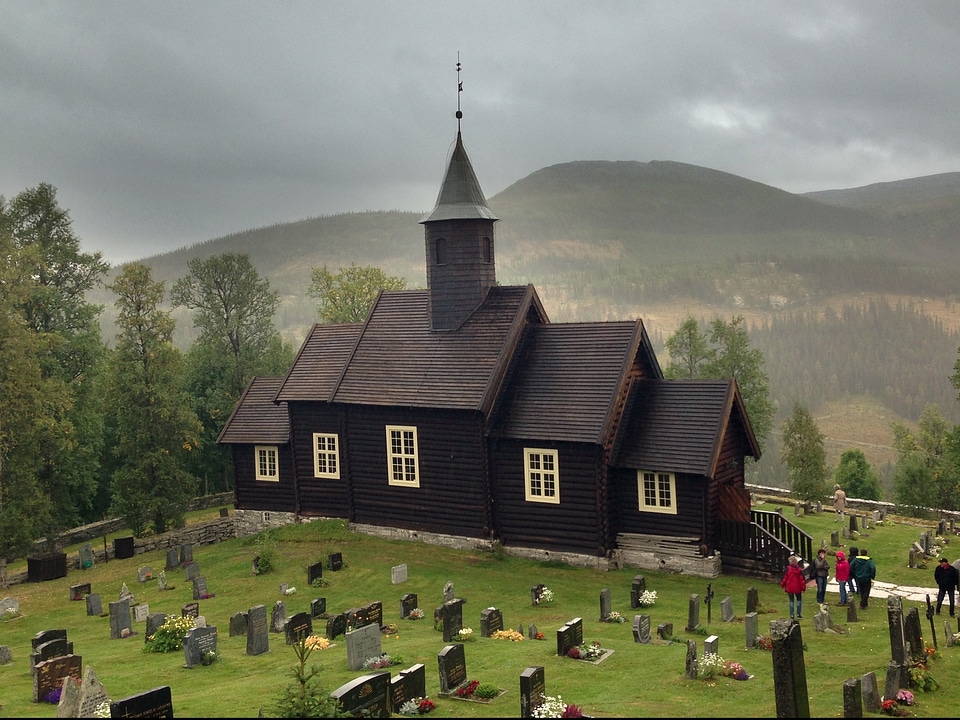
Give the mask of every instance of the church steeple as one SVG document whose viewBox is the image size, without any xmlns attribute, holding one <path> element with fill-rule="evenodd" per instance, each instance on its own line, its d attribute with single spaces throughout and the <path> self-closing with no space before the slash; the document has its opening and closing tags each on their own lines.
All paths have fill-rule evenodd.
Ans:
<svg viewBox="0 0 960 720">
<path fill-rule="evenodd" d="M 427 283 L 430 296 L 430 316 L 432 330 L 455 330 L 483 300 L 489 288 L 496 284 L 493 223 L 499 220 L 488 206 L 463 144 L 459 124 L 462 114 L 459 108 L 459 94 L 462 90 L 462 83 L 458 83 L 458 129 L 456 141 L 434 209 L 419 221 L 425 228 Z"/>
</svg>

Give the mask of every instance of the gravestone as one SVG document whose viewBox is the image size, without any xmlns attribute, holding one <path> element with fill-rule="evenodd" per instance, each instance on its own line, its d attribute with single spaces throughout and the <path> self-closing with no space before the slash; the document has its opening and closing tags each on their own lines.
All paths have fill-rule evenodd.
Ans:
<svg viewBox="0 0 960 720">
<path fill-rule="evenodd" d="M 908 609 L 906 615 L 903 619 L 903 627 L 904 637 L 908 645 L 911 658 L 914 663 L 922 663 L 926 661 L 926 654 L 922 634 L 921 625 L 918 608 L 914 606 Z"/>
<path fill-rule="evenodd" d="M 502 612 L 498 608 L 490 607 L 481 611 L 480 620 L 480 631 L 481 637 L 491 637 L 493 633 L 504 629 Z"/>
<path fill-rule="evenodd" d="M 890 639 L 891 655 L 891 660 L 902 667 L 907 665 L 907 641 L 904 631 L 902 604 L 902 599 L 894 595 L 888 595 L 887 600 L 888 627 Z"/>
<path fill-rule="evenodd" d="M 858 622 L 858 614 L 857 605 L 853 595 L 848 596 L 847 613 L 847 623 L 854 623 Z"/>
<path fill-rule="evenodd" d="M 450 642 L 458 635 L 460 630 L 463 626 L 462 609 L 464 601 L 461 599 L 453 599 L 455 600 L 446 601 L 441 608 L 441 614 L 443 638 L 443 642 Z"/>
<path fill-rule="evenodd" d="M 391 580 L 392 584 L 400 584 L 406 582 L 408 578 L 408 567 L 405 563 L 391 568 Z"/>
<path fill-rule="evenodd" d="M 311 601 L 310 611 L 313 618 L 324 618 L 326 615 L 326 598 L 316 598 Z"/>
<path fill-rule="evenodd" d="M 267 614 L 265 606 L 261 604 L 250 608 L 247 612 L 247 630 L 246 655 L 257 655 L 268 652 L 269 648 L 269 636 L 267 624 Z"/>
<path fill-rule="evenodd" d="M 149 604 L 141 602 L 131 607 L 133 622 L 142 622 L 146 620 L 149 614 Z"/>
<path fill-rule="evenodd" d="M 888 663 L 885 681 L 884 698 L 895 698 L 900 689 L 909 687 L 909 673 L 904 667 L 893 660 Z"/>
<path fill-rule="evenodd" d="M 252 560 L 252 575 L 260 575 L 260 565 L 259 567 L 260 560 L 260 556 L 255 556 Z"/>
<path fill-rule="evenodd" d="M 911 547 L 908 554 L 908 567 L 914 570 L 917 566 L 917 551 L 915 548 Z"/>
<path fill-rule="evenodd" d="M 400 618 L 405 619 L 409 617 L 411 612 L 418 607 L 418 596 L 413 593 L 408 593 L 401 598 L 400 609 Z"/>
<path fill-rule="evenodd" d="M 698 676 L 698 670 L 697 647 L 696 641 L 688 640 L 685 658 L 685 677 L 690 680 L 696 680 Z"/>
<path fill-rule="evenodd" d="M 830 545 L 835 548 L 840 546 L 840 536 L 839 531 L 835 530 L 831 532 L 831 536 Z"/>
<path fill-rule="evenodd" d="M 378 626 L 374 625 L 365 625 L 365 626 L 346 632 L 345 637 L 348 666 L 350 670 L 360 670 L 367 659 L 382 656 L 382 635 Z"/>
<path fill-rule="evenodd" d="M 79 555 L 79 563 L 80 569 L 85 570 L 92 568 L 95 563 L 95 555 L 90 543 L 86 543 L 80 548 Z"/>
<path fill-rule="evenodd" d="M 194 627 L 206 627 L 207 625 L 205 616 L 199 615 L 194 618 Z"/>
<path fill-rule="evenodd" d="M 397 676 L 391 678 L 389 687 L 391 712 L 395 714 L 399 713 L 400 709 L 407 701 L 427 697 L 426 689 L 425 668 L 424 664 L 416 664 L 405 670 L 401 670 Z"/>
<path fill-rule="evenodd" d="M 157 578 L 157 586 L 159 591 L 164 591 L 172 589 L 170 585 L 169 587 L 165 570 L 161 570 Z"/>
<path fill-rule="evenodd" d="M 179 565 L 178 553 L 177 548 L 168 548 L 166 552 L 165 570 L 171 570 L 177 568 Z"/>
<path fill-rule="evenodd" d="M 285 603 L 282 601 L 276 601 L 273 606 L 271 613 L 270 632 L 275 633 L 282 633 L 284 630 L 284 626 L 286 619 L 286 612 Z"/>
<path fill-rule="evenodd" d="M 322 579 L 323 565 L 322 561 L 307 566 L 307 585 L 312 586 L 315 581 Z"/>
<path fill-rule="evenodd" d="M 545 670 L 543 666 L 531 666 L 523 670 L 520 675 L 520 718 L 534 718 L 534 711 L 541 705 L 546 694 L 545 683 Z"/>
<path fill-rule="evenodd" d="M 101 598 L 98 593 L 91 593 L 86 596 L 86 614 L 89 616 L 101 616 L 103 613 Z"/>
<path fill-rule="evenodd" d="M 343 566 L 343 562 L 342 553 L 337 552 L 329 555 L 328 560 L 329 569 L 332 571 L 337 571 L 341 570 Z"/>
<path fill-rule="evenodd" d="M 843 684 L 843 717 L 848 718 L 863 718 L 863 708 L 861 682 L 859 678 L 847 678 Z"/>
<path fill-rule="evenodd" d="M 700 624 L 700 596 L 697 594 L 692 594 L 689 601 L 688 616 L 688 622 L 685 629 L 689 632 L 696 630 Z"/>
<path fill-rule="evenodd" d="M 360 608 L 352 608 L 344 613 L 347 623 L 347 631 L 351 630 L 364 626 L 373 624 L 381 628 L 383 624 L 382 609 L 382 603 L 379 601 L 374 601 L 368 605 Z"/>
<path fill-rule="evenodd" d="M 331 693 L 330 697 L 337 701 L 340 711 L 348 717 L 360 717 L 387 718 L 391 717 L 390 696 L 390 672 L 377 672 L 361 676 L 339 687 Z"/>
<path fill-rule="evenodd" d="M 119 595 L 118 600 L 128 600 L 131 604 L 135 602 L 135 598 L 133 594 L 129 589 L 126 583 L 122 583 L 121 591 Z"/>
<path fill-rule="evenodd" d="M 646 589 L 646 583 L 644 575 L 636 575 L 633 579 L 630 593 L 631 609 L 635 609 L 640 607 L 640 598 Z"/>
<path fill-rule="evenodd" d="M 612 610 L 611 592 L 607 587 L 601 590 L 599 599 L 600 603 L 600 620 L 603 621 L 608 618 Z"/>
<path fill-rule="evenodd" d="M 757 647 L 757 638 L 759 634 L 758 614 L 754 611 L 745 615 L 744 621 L 745 629 L 745 646 L 750 649 Z"/>
<path fill-rule="evenodd" d="M 220 508 L 219 513 L 219 517 L 222 518 L 228 518 L 229 516 L 229 509 L 225 507 L 224 508 Z"/>
<path fill-rule="evenodd" d="M 240 611 L 231 616 L 229 623 L 229 637 L 247 636 L 248 617 L 246 612 Z"/>
<path fill-rule="evenodd" d="M 345 634 L 347 630 L 347 621 L 344 614 L 337 614 L 329 617 L 326 626 L 326 638 L 331 641 L 333 641 L 338 637 Z"/>
<path fill-rule="evenodd" d="M 532 640 L 536 640 L 539 633 L 539 629 L 535 624 L 531 623 L 528 628 L 527 637 Z"/>
<path fill-rule="evenodd" d="M 459 643 L 445 646 L 437 656 L 440 682 L 439 697 L 445 697 L 450 695 L 468 679 L 465 658 L 464 645 Z"/>
<path fill-rule="evenodd" d="M 81 583 L 83 584 L 72 585 L 70 588 L 70 601 L 82 601 L 85 597 L 91 593 L 91 583 Z"/>
<path fill-rule="evenodd" d="M 544 584 L 537 584 L 531 588 L 531 601 L 533 606 L 537 606 L 541 601 L 543 593 L 545 586 Z"/>
<path fill-rule="evenodd" d="M 138 582 L 142 583 L 153 579 L 153 568 L 149 566 L 141 566 L 138 570 Z"/>
<path fill-rule="evenodd" d="M 287 645 L 291 645 L 305 639 L 313 634 L 312 621 L 310 614 L 302 611 L 291 616 L 286 620 L 284 630 Z"/>
<path fill-rule="evenodd" d="M 658 625 L 657 634 L 658 632 L 658 638 L 662 640 L 672 640 L 674 630 L 672 623 L 662 623 Z"/>
<path fill-rule="evenodd" d="M 188 618 L 195 618 L 199 617 L 199 602 L 192 602 L 182 605 L 181 610 L 181 617 Z"/>
<path fill-rule="evenodd" d="M 862 707 L 871 712 L 879 712 L 881 709 L 881 698 L 876 675 L 872 670 L 861 677 L 861 685 Z"/>
<path fill-rule="evenodd" d="M 185 663 L 184 667 L 190 668 L 203 663 L 204 656 L 208 653 L 217 653 L 217 630 L 215 626 L 205 626 L 189 630 L 184 637 L 182 644 Z"/>
<path fill-rule="evenodd" d="M 129 600 L 124 599 L 109 603 L 110 635 L 111 639 L 117 639 L 128 636 L 132 634 L 130 604 Z"/>
<path fill-rule="evenodd" d="M 83 717 L 79 714 L 80 686 L 73 678 L 68 677 L 61 680 L 61 692 L 56 712 L 56 717 L 61 718 L 68 718 Z"/>
<path fill-rule="evenodd" d="M 772 655 L 773 663 L 773 684 L 775 693 L 777 717 L 810 717 L 809 700 L 803 652 L 803 642 L 800 624 L 793 620 L 784 620 L 770 621 L 770 635 L 773 641 Z"/>
<path fill-rule="evenodd" d="M 583 640 L 582 618 L 575 618 L 557 630 L 557 656 L 565 656 L 569 650 L 582 644 Z"/>
<path fill-rule="evenodd" d="M 20 608 L 18 601 L 16 599 L 9 597 L 4 597 L 0 602 L 0 614 L 9 613 L 15 615 L 19 614 Z"/>
<path fill-rule="evenodd" d="M 50 693 L 61 688 L 63 678 L 70 677 L 82 680 L 82 660 L 81 656 L 71 654 L 52 658 L 48 660 L 41 661 L 36 664 L 33 679 L 33 702 L 44 702 Z"/>
<path fill-rule="evenodd" d="M 12 650 L 9 645 L 0 645 L 0 666 L 8 664 L 12 662 L 13 658 Z"/>
<path fill-rule="evenodd" d="M 704 654 L 712 654 L 719 655 L 718 645 L 719 647 L 719 638 L 715 635 L 709 635 L 704 641 Z"/>
<path fill-rule="evenodd" d="M 135 553 L 135 539 L 132 535 L 128 537 L 116 538 L 113 541 L 114 557 L 117 559 L 126 559 L 134 557 Z"/>
<path fill-rule="evenodd" d="M 201 575 L 201 571 L 199 563 L 195 561 L 191 561 L 184 565 L 185 581 L 191 581 L 198 577 Z"/>
<path fill-rule="evenodd" d="M 73 654 L 73 643 L 68 641 L 65 637 L 59 637 L 40 644 L 30 654 L 31 674 L 34 674 L 36 666 L 41 662 L 64 656 Z"/>
<path fill-rule="evenodd" d="M 184 544 L 180 546 L 179 553 L 179 564 L 182 565 L 193 562 L 193 553 L 192 544 Z"/>
<path fill-rule="evenodd" d="M 452 601 L 457 598 L 454 589 L 453 583 L 448 581 L 445 585 L 443 589 L 443 601 L 448 602 Z"/>
<path fill-rule="evenodd" d="M 733 602 L 731 596 L 725 596 L 721 602 L 721 615 L 722 621 L 728 623 L 733 622 L 736 618 L 733 608 Z"/>
<path fill-rule="evenodd" d="M 289 594 L 288 591 L 290 587 L 288 583 L 281 583 L 279 586 L 279 595 L 285 596 Z"/>
<path fill-rule="evenodd" d="M 31 639 L 31 646 L 32 650 L 36 650 L 41 645 L 52 640 L 59 639 L 67 639 L 67 631 L 64 629 L 50 629 L 36 633 Z"/>
<path fill-rule="evenodd" d="M 205 577 L 201 576 L 198 576 L 192 579 L 193 587 L 193 599 L 196 600 L 206 599 L 209 593 L 207 589 Z"/>
<path fill-rule="evenodd" d="M 852 534 L 852 532 L 858 532 L 859 528 L 857 520 L 857 515 L 851 513 L 849 516 L 849 530 Z"/>
<path fill-rule="evenodd" d="M 125 697 L 110 703 L 110 717 L 117 718 L 174 718 L 171 686 L 162 686 L 150 690 Z"/>
<path fill-rule="evenodd" d="M 150 613 L 145 620 L 145 624 L 144 643 L 148 642 L 160 627 L 161 627 L 167 622 L 167 614 L 159 611 L 154 613 Z"/>
<path fill-rule="evenodd" d="M 633 625 L 633 634 L 635 642 L 639 643 L 648 644 L 651 642 L 651 619 L 650 615 L 635 615 Z"/>
</svg>

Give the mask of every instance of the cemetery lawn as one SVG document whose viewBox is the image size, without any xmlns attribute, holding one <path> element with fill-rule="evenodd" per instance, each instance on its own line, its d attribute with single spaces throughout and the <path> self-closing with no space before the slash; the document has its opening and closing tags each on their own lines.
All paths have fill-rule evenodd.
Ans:
<svg viewBox="0 0 960 720">
<path fill-rule="evenodd" d="M 544 666 L 546 693 L 576 704 L 593 717 L 775 717 L 776 713 L 771 652 L 746 648 L 743 618 L 748 587 L 758 589 L 760 634 L 769 634 L 769 621 L 788 617 L 786 597 L 776 581 L 727 576 L 711 579 L 626 568 L 608 573 L 476 551 L 459 551 L 417 543 L 389 541 L 350 532 L 345 521 L 323 521 L 272 530 L 268 538 L 275 544 L 274 571 L 254 577 L 250 563 L 263 547 L 255 538 L 239 538 L 216 545 L 193 545 L 193 554 L 214 597 L 200 601 L 200 614 L 219 629 L 219 659 L 211 665 L 185 668 L 183 652 L 144 653 L 144 622 L 134 622 L 132 638 L 110 640 L 109 617 L 87 617 L 84 602 L 70 600 L 70 586 L 87 582 L 101 597 L 105 613 L 125 584 L 150 611 L 179 616 L 183 605 L 192 602 L 192 588 L 179 568 L 165 573 L 173 590 L 159 591 L 156 580 L 138 583 L 137 568 L 151 565 L 155 576 L 166 565 L 164 550 L 69 571 L 67 578 L 11 586 L 0 594 L 18 600 L 22 616 L 0 623 L 0 644 L 11 647 L 14 662 L 0 667 L 0 717 L 56 717 L 56 706 L 32 702 L 31 637 L 46 629 L 64 629 L 84 667 L 91 666 L 113 700 L 169 684 L 176 717 L 240 717 L 275 716 L 275 703 L 291 676 L 297 658 L 281 634 L 269 633 L 269 653 L 246 656 L 246 637 L 229 637 L 229 617 L 262 603 L 269 613 L 276 601 L 284 600 L 287 615 L 310 611 L 311 600 L 323 597 L 330 615 L 381 600 L 384 624 L 395 623 L 397 632 L 382 636 L 382 650 L 402 662 L 389 668 L 393 675 L 419 662 L 425 666 L 427 695 L 436 703 L 435 717 L 520 717 L 519 675 L 529 666 Z M 891 653 L 885 600 L 873 597 L 857 623 L 849 627 L 837 593 L 827 594 L 834 623 L 849 630 L 839 635 L 814 632 L 815 589 L 805 592 L 802 632 L 810 710 L 813 717 L 843 717 L 843 681 L 874 671 L 881 694 Z M 468 678 L 499 686 L 506 693 L 486 704 L 439 697 L 437 653 L 446 645 L 431 621 L 448 581 L 463 600 L 463 623 L 474 631 L 464 646 Z M 852 544 L 867 548 L 877 564 L 877 580 L 918 587 L 934 587 L 932 557 L 925 568 L 908 568 L 909 549 L 925 530 L 933 533 L 937 523 L 889 515 L 886 524 L 868 529 L 858 541 L 840 540 L 845 551 Z M 918 703 L 910 709 L 916 717 L 953 717 L 960 702 L 960 645 L 948 648 L 944 635 L 945 611 L 935 619 L 939 650 L 928 666 L 941 687 L 933 692 L 914 691 Z M 707 635 L 719 636 L 719 656 L 740 663 L 752 679 L 685 679 L 686 640 L 696 640 L 700 655 Z M 599 665 L 556 656 L 556 630 L 575 617 L 582 617 L 584 642 L 598 641 L 613 652 Z M 325 694 L 365 673 L 348 669 L 343 636 L 328 649 L 314 652 L 307 663 L 320 667 L 319 684 Z M 480 613 L 489 606 L 501 609 L 506 629 L 535 624 L 546 639 L 515 642 L 480 637 Z M 813 536 L 815 547 L 840 528 L 831 510 L 794 518 L 791 500 L 783 500 L 784 513 Z M 336 573 L 324 567 L 322 586 L 307 586 L 307 566 L 342 552 L 344 567 Z M 658 597 L 653 608 L 631 609 L 630 585 L 637 574 Z M 714 594 L 708 623 L 706 603 L 701 603 L 699 632 L 686 632 L 691 594 L 706 597 L 708 582 Z M 603 589 L 610 589 L 613 609 L 628 619 L 624 624 L 599 622 L 599 597 Z M 649 614 L 653 639 L 648 645 L 634 642 L 631 622 L 636 614 Z M 400 598 L 415 592 L 424 620 L 400 620 Z M 532 606 L 530 588 L 541 582 L 554 592 L 553 602 Z M 925 644 L 933 645 L 924 604 L 903 600 L 904 613 L 918 606 Z M 721 600 L 731 597 L 736 618 L 727 624 L 721 620 Z M 657 640 L 657 627 L 671 622 L 676 643 Z M 408 581 L 393 585 L 391 568 L 407 564 Z M 960 536 L 940 552 L 954 561 L 960 554 Z M 313 633 L 323 636 L 327 621 L 316 618 Z M 280 596 L 281 583 L 297 588 L 294 595 Z M 66 548 L 70 560 L 76 559 L 80 546 Z"/>
</svg>

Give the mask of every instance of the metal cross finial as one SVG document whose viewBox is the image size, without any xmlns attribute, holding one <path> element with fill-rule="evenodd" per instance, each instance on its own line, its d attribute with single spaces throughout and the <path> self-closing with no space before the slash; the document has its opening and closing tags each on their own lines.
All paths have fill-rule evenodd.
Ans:
<svg viewBox="0 0 960 720">
<path fill-rule="evenodd" d="M 460 129 L 460 121 L 462 117 L 462 113 L 460 105 L 460 94 L 463 90 L 463 84 L 460 80 L 461 64 L 459 60 L 459 50 L 458 52 L 458 60 L 456 64 L 458 83 L 457 108 L 456 117 L 458 120 L 458 133 Z"/>
</svg>

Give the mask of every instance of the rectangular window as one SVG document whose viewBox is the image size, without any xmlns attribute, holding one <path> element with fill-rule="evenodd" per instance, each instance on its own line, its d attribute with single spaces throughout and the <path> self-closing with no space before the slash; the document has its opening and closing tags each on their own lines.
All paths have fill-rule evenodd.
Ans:
<svg viewBox="0 0 960 720">
<path fill-rule="evenodd" d="M 278 461 L 278 451 L 276 446 L 255 446 L 255 479 L 262 481 L 270 481 L 279 482 Z"/>
<path fill-rule="evenodd" d="M 340 479 L 340 474 L 338 447 L 338 436 L 334 434 L 313 433 L 315 477 L 319 478 Z"/>
<path fill-rule="evenodd" d="M 525 496 L 527 501 L 560 504 L 559 482 L 558 455 L 556 450 L 524 448 Z"/>
<path fill-rule="evenodd" d="M 414 487 L 419 487 L 418 458 L 416 427 L 386 426 L 386 443 L 388 471 L 388 483 L 392 485 Z"/>
<path fill-rule="evenodd" d="M 644 511 L 677 515 L 675 476 L 671 473 L 662 473 L 638 470 L 638 479 L 639 510 Z"/>
</svg>

